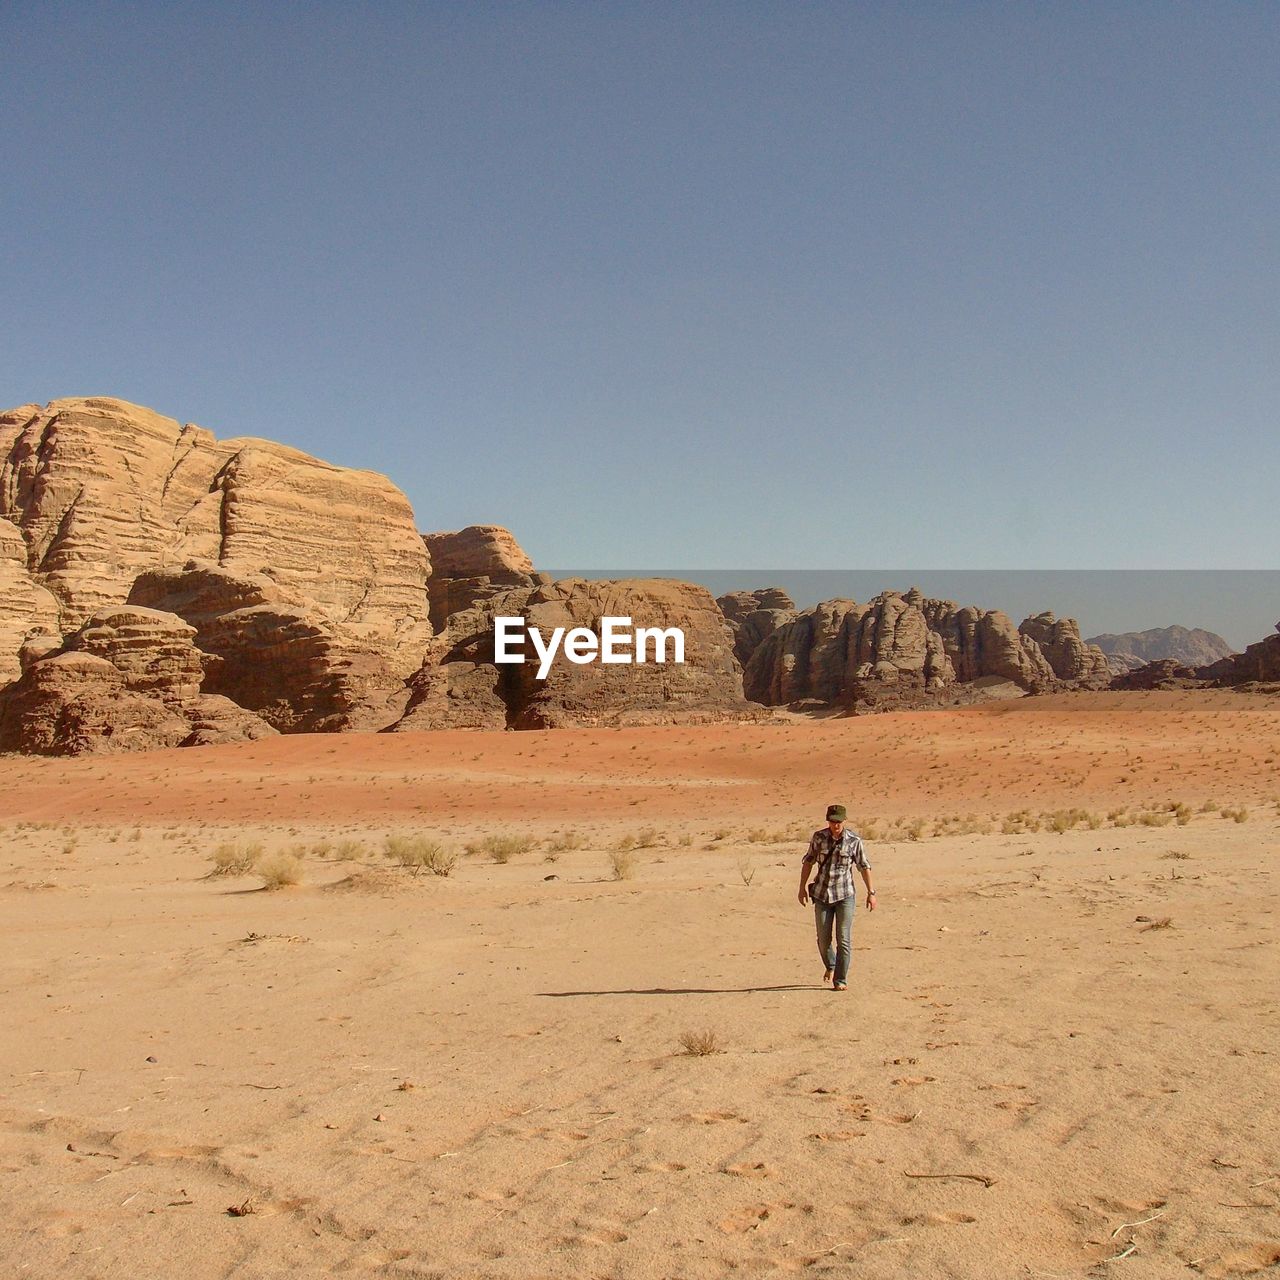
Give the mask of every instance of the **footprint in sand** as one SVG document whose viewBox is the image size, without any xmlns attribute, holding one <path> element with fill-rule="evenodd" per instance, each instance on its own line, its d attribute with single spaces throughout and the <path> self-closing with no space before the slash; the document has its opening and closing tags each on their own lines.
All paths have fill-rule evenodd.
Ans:
<svg viewBox="0 0 1280 1280">
<path fill-rule="evenodd" d="M 636 1172 L 657 1172 L 672 1173 L 686 1171 L 687 1165 L 677 1162 L 652 1162 L 637 1167 Z"/>
<path fill-rule="evenodd" d="M 978 1220 L 973 1216 L 958 1212 L 947 1212 L 945 1213 L 933 1213 L 909 1216 L 901 1220 L 902 1226 L 923 1225 L 953 1225 L 972 1224 Z"/>
<path fill-rule="evenodd" d="M 726 1166 L 721 1170 L 726 1174 L 733 1176 L 755 1179 L 766 1179 L 776 1175 L 762 1162 L 751 1163 L 747 1161 Z"/>
<path fill-rule="evenodd" d="M 1233 1250 L 1200 1269 L 1200 1274 L 1210 1280 L 1228 1280 L 1235 1277 L 1252 1276 L 1271 1271 L 1280 1265 L 1280 1243 L 1274 1242 L 1237 1250 Z"/>
<path fill-rule="evenodd" d="M 847 1130 L 838 1130 L 826 1132 L 817 1132 L 810 1135 L 811 1139 L 824 1142 L 842 1142 L 866 1136 L 865 1131 Z"/>
<path fill-rule="evenodd" d="M 621 1244 L 628 1240 L 627 1234 L 615 1228 L 607 1226 L 594 1226 L 589 1228 L 585 1228 L 578 1234 L 563 1237 L 560 1241 L 560 1247 L 596 1247 L 613 1244 Z"/>
<path fill-rule="evenodd" d="M 702 1113 L 692 1113 L 684 1119 L 703 1124 L 711 1124 L 735 1121 L 739 1123 L 747 1123 L 746 1118 L 730 1111 L 714 1111 Z"/>
<path fill-rule="evenodd" d="M 719 1229 L 726 1234 L 740 1234 L 762 1228 L 778 1210 L 788 1210 L 795 1207 L 793 1202 L 776 1202 L 750 1206 L 722 1220 L 718 1225 Z"/>
<path fill-rule="evenodd" d="M 936 1081 L 935 1077 L 924 1075 L 926 1076 L 913 1076 L 901 1077 L 893 1080 L 892 1083 L 897 1086 L 917 1086 Z"/>
</svg>

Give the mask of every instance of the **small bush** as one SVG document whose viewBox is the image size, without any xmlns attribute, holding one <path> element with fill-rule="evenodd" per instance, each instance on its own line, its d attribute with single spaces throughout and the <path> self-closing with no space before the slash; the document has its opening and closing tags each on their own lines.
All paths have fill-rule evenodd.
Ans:
<svg viewBox="0 0 1280 1280">
<path fill-rule="evenodd" d="M 628 880 L 634 878 L 637 862 L 636 855 L 629 848 L 625 849 L 620 847 L 610 852 L 610 866 L 614 880 Z"/>
<path fill-rule="evenodd" d="M 738 861 L 737 868 L 740 877 L 745 886 L 750 887 L 755 875 L 756 869 L 753 863 L 748 858 L 743 858 Z"/>
<path fill-rule="evenodd" d="M 263 855 L 263 847 L 259 842 L 242 846 L 230 843 L 222 843 L 210 857 L 213 864 L 212 876 L 227 876 L 248 874 Z"/>
<path fill-rule="evenodd" d="M 679 1038 L 679 1042 L 685 1054 L 691 1056 L 706 1056 L 722 1052 L 717 1033 L 711 1029 L 695 1031 L 684 1031 Z"/>
<path fill-rule="evenodd" d="M 574 829 L 563 833 L 552 840 L 548 847 L 548 853 L 557 853 L 582 849 L 586 843 L 585 837 Z M 548 857 L 549 862 L 555 860 Z"/>
<path fill-rule="evenodd" d="M 263 887 L 269 890 L 276 890 L 300 883 L 303 877 L 303 865 L 301 859 L 293 852 L 278 852 L 266 855 L 258 859 L 253 869 L 263 882 Z"/>
<path fill-rule="evenodd" d="M 466 846 L 468 853 L 482 853 L 496 863 L 505 864 L 517 856 L 534 848 L 537 842 L 528 836 L 519 834 L 493 834 Z"/>
<path fill-rule="evenodd" d="M 458 852 L 444 849 L 439 842 L 420 836 L 388 836 L 385 843 L 385 854 L 403 868 L 412 868 L 415 875 L 425 868 L 433 874 L 444 877 L 449 875 L 456 865 L 458 858 Z"/>
<path fill-rule="evenodd" d="M 352 861 L 361 861 L 366 851 L 362 842 L 352 839 L 344 839 L 335 846 L 335 855 L 339 860 Z"/>
<path fill-rule="evenodd" d="M 651 848 L 658 844 L 660 840 L 660 833 L 655 827 L 647 827 L 640 831 L 636 837 L 636 847 L 641 848 Z"/>
</svg>

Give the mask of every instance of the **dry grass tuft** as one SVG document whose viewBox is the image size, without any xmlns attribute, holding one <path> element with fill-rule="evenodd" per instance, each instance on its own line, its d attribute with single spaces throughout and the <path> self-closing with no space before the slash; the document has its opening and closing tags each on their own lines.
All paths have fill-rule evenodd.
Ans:
<svg viewBox="0 0 1280 1280">
<path fill-rule="evenodd" d="M 679 1042 L 684 1053 L 689 1056 L 707 1056 L 723 1052 L 717 1033 L 713 1030 L 706 1029 L 697 1031 L 684 1031 L 679 1038 Z"/>
<path fill-rule="evenodd" d="M 610 866 L 613 878 L 620 881 L 634 878 L 637 865 L 637 858 L 634 852 L 629 848 L 624 848 L 620 846 L 612 851 L 609 856 Z"/>
<path fill-rule="evenodd" d="M 257 862 L 263 855 L 263 846 L 259 843 L 241 845 L 226 842 L 220 844 L 211 856 L 213 867 L 209 875 L 214 876 L 244 875 L 252 872 Z"/>
<path fill-rule="evenodd" d="M 467 852 L 473 854 L 484 854 L 497 863 L 506 864 L 516 857 L 535 848 L 538 842 L 526 834 L 492 834 L 466 846 Z"/>
<path fill-rule="evenodd" d="M 288 852 L 278 852 L 262 856 L 256 862 L 252 870 L 262 879 L 264 889 L 275 890 L 300 883 L 303 877 L 303 863 L 296 853 Z"/>
<path fill-rule="evenodd" d="M 455 868 L 459 856 L 456 851 L 445 849 L 439 842 L 423 836 L 387 836 L 384 848 L 386 856 L 402 867 L 412 869 L 415 877 L 423 868 L 438 876 L 447 877 Z"/>
</svg>

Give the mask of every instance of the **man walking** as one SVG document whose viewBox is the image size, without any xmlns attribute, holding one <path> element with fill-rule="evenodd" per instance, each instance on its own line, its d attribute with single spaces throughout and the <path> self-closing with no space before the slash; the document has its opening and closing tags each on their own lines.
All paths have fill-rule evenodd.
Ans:
<svg viewBox="0 0 1280 1280">
<path fill-rule="evenodd" d="M 871 882 L 870 867 L 859 835 L 845 829 L 846 811 L 844 805 L 830 805 L 826 814 L 827 826 L 814 832 L 803 860 L 798 897 L 800 905 L 814 904 L 818 950 L 825 966 L 824 982 L 833 980 L 833 991 L 846 990 L 851 958 L 851 931 L 856 905 L 852 868 L 857 866 L 865 886 L 867 910 L 875 910 L 876 894 Z M 810 871 L 816 865 L 817 874 L 809 884 Z M 833 948 L 833 930 L 836 936 L 836 944 Z"/>
</svg>

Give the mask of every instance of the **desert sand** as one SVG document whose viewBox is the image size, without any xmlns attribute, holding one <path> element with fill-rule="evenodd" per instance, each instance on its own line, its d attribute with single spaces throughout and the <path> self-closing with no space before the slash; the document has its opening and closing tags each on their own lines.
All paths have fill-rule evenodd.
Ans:
<svg viewBox="0 0 1280 1280">
<path fill-rule="evenodd" d="M 946 711 L 709 727 L 288 737 L 226 746 L 79 760 L 0 759 L 0 1258 L 4 1277 L 709 1277 L 795 1273 L 868 1277 L 1241 1276 L 1268 1272 L 1280 1259 L 1276 906 L 1280 821 L 1280 700 L 1202 691 L 1034 697 Z M 803 843 L 830 801 L 847 802 L 873 863 L 880 907 L 858 915 L 850 991 L 824 988 L 808 910 L 795 899 Z M 413 873 L 379 856 L 387 835 L 425 834 L 458 851 L 492 833 L 523 837 L 509 862 L 465 853 L 448 877 Z M 256 877 L 210 875 L 219 845 L 302 850 L 303 882 L 271 891 Z M 615 880 L 610 854 L 635 841 L 633 875 Z M 681 1041 L 701 1034 L 715 1051 L 689 1054 Z"/>
</svg>

